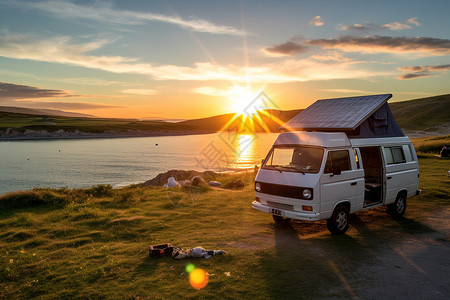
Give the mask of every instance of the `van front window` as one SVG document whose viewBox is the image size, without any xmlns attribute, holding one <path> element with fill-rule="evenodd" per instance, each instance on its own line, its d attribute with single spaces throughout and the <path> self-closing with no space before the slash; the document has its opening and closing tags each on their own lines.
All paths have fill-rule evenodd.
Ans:
<svg viewBox="0 0 450 300">
<path fill-rule="evenodd" d="M 298 146 L 277 146 L 272 148 L 262 167 L 266 169 L 276 169 L 280 171 L 286 171 L 306 173 L 318 173 L 320 168 L 323 156 L 324 150 L 321 148 Z"/>
</svg>

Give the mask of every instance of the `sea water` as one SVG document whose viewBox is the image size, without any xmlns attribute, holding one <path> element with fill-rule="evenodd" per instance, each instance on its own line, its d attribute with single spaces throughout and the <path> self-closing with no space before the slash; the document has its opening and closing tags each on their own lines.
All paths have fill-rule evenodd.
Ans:
<svg viewBox="0 0 450 300">
<path fill-rule="evenodd" d="M 244 169 L 251 169 L 264 158 L 278 135 L 273 133 L 239 134 L 223 132 L 213 134 L 172 136 L 92 139 L 69 139 L 0 141 L 0 194 L 12 191 L 31 189 L 37 187 L 62 188 L 60 187 L 77 188 L 88 187 L 99 184 L 110 184 L 115 187 L 143 182 L 171 169 L 205 171 L 203 170 L 222 171 Z"/>
</svg>

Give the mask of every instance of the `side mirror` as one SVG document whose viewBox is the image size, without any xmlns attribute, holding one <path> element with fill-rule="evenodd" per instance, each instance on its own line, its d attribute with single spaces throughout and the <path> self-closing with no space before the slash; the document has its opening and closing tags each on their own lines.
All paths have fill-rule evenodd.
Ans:
<svg viewBox="0 0 450 300">
<path fill-rule="evenodd" d="M 341 166 L 337 165 L 333 165 L 332 170 L 333 175 L 340 175 L 341 173 Z"/>
</svg>

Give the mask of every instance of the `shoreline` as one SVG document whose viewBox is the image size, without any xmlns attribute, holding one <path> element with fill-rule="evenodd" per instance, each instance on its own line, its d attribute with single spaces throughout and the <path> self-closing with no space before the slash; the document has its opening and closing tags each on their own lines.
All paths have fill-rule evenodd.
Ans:
<svg viewBox="0 0 450 300">
<path fill-rule="evenodd" d="M 216 133 L 216 131 L 202 130 L 195 131 L 184 131 L 162 132 L 147 132 L 125 133 L 108 133 L 96 134 L 92 133 L 80 134 L 63 134 L 56 136 L 14 136 L 8 137 L 0 136 L 0 141 L 15 141 L 38 140 L 48 140 L 71 139 L 97 139 L 120 138 L 150 137 L 172 136 L 193 135 L 211 134 Z"/>
</svg>

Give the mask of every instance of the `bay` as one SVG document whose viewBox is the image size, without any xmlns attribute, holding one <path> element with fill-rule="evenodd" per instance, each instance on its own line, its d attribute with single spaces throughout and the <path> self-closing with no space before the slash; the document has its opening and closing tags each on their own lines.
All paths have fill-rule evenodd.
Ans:
<svg viewBox="0 0 450 300">
<path fill-rule="evenodd" d="M 245 169 L 251 169 L 264 158 L 275 140 L 278 134 L 274 133 L 238 134 L 231 132 L 223 132 L 213 134 L 172 136 L 92 139 L 72 139 L 5 141 L 0 142 L 0 194 L 20 190 L 27 190 L 36 187 L 61 188 L 82 188 L 100 184 L 110 184 L 115 187 L 143 182 L 171 169 L 205 171 L 203 170 L 222 171 Z"/>
</svg>

